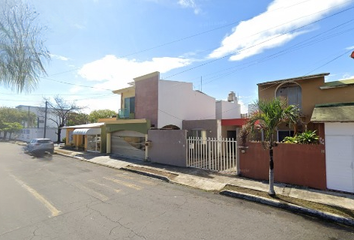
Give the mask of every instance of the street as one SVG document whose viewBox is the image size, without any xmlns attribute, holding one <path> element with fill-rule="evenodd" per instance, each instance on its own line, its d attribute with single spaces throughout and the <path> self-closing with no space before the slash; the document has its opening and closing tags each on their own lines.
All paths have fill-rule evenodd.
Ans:
<svg viewBox="0 0 354 240">
<path fill-rule="evenodd" d="M 152 239 L 282 239 L 354 239 L 354 230 L 319 220 L 274 208 L 169 183 L 156 179 L 124 171 L 109 168 L 71 158 L 58 155 L 48 155 L 43 158 L 36 158 L 23 153 L 21 146 L 13 143 L 0 142 L 0 240 L 43 239 Z"/>
</svg>

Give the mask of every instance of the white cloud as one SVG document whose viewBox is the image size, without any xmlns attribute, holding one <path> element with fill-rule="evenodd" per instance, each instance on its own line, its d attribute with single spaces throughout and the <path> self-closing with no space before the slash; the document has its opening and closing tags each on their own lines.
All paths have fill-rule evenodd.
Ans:
<svg viewBox="0 0 354 240">
<path fill-rule="evenodd" d="M 213 51 L 208 58 L 218 58 L 231 55 L 230 60 L 240 60 L 260 53 L 267 49 L 283 45 L 299 35 L 305 32 L 304 29 L 297 29 L 305 25 L 320 19 L 330 12 L 351 3 L 347 0 L 310 0 L 306 1 L 300 0 L 295 0 L 291 1 L 285 0 L 274 0 L 268 7 L 265 12 L 248 20 L 240 22 L 232 31 L 232 33 L 224 38 L 220 47 Z"/>
<path fill-rule="evenodd" d="M 354 75 L 352 75 L 349 73 L 345 73 L 342 78 L 343 79 L 352 79 L 353 78 L 354 80 Z"/>
<path fill-rule="evenodd" d="M 183 7 L 187 8 L 191 8 L 193 9 L 195 14 L 199 14 L 201 10 L 197 5 L 195 2 L 195 0 L 179 0 L 178 3 L 180 5 Z"/>
<path fill-rule="evenodd" d="M 351 47 L 347 47 L 346 50 L 353 50 L 354 48 L 354 46 L 349 46 Z"/>
<path fill-rule="evenodd" d="M 126 87 L 128 83 L 133 81 L 133 78 L 153 72 L 158 71 L 161 73 L 165 73 L 173 69 L 179 68 L 191 64 L 192 60 L 181 58 L 174 58 L 170 57 L 154 58 L 152 60 L 140 62 L 134 59 L 131 60 L 123 58 L 118 58 L 112 55 L 108 55 L 103 58 L 90 63 L 86 64 L 79 70 L 78 74 L 82 77 L 90 81 L 97 81 L 102 82 L 94 86 L 98 88 L 110 89 L 115 90 L 121 88 Z"/>
<path fill-rule="evenodd" d="M 49 55 L 52 57 L 52 58 L 64 61 L 68 61 L 70 59 L 68 58 L 63 56 L 52 54 Z"/>
<path fill-rule="evenodd" d="M 107 109 L 113 110 L 113 111 L 117 112 L 120 108 L 120 96 L 116 94 L 110 93 L 106 93 L 108 94 L 96 95 L 92 95 L 91 97 L 87 98 L 82 98 L 78 97 L 76 103 L 80 106 L 84 106 L 83 112 L 88 114 L 94 110 Z"/>
</svg>

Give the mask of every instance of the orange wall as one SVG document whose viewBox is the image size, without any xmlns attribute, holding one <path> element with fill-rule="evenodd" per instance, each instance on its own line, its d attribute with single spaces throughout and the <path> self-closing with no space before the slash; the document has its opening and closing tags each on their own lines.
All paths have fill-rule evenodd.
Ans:
<svg viewBox="0 0 354 240">
<path fill-rule="evenodd" d="M 325 146 L 320 144 L 318 145 L 283 144 L 282 144 L 280 144 L 274 148 L 274 170 L 275 182 L 286 183 L 296 185 L 306 186 L 318 189 L 326 189 L 326 178 L 325 151 Z M 242 176 L 259 180 L 268 180 L 269 170 L 269 150 L 264 150 L 261 143 L 254 143 L 250 142 L 244 153 L 240 153 L 240 170 Z"/>
<path fill-rule="evenodd" d="M 343 102 L 354 102 L 354 86 L 350 86 L 338 88 L 322 90 L 319 88 L 324 85 L 324 77 L 317 77 L 319 78 L 300 80 L 294 81 L 301 86 L 302 92 L 302 113 L 306 116 L 305 123 L 306 124 L 309 122 L 314 108 L 316 104 L 336 103 Z M 274 99 L 277 87 L 283 82 L 279 82 L 281 83 L 274 84 L 258 85 L 258 93 L 259 99 L 268 100 Z"/>
</svg>

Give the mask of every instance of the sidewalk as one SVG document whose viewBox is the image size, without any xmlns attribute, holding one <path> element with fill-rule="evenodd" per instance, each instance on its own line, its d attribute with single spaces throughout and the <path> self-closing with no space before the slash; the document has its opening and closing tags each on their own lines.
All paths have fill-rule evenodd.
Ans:
<svg viewBox="0 0 354 240">
<path fill-rule="evenodd" d="M 300 188 L 291 186 L 284 184 L 275 184 L 275 191 L 277 194 L 292 198 L 331 206 L 335 209 L 340 209 L 344 214 L 336 214 L 285 202 L 278 199 L 267 197 L 263 197 L 257 194 L 251 192 L 259 192 L 264 193 L 268 192 L 268 183 L 244 178 L 231 175 L 225 175 L 200 169 L 176 167 L 135 160 L 120 160 L 102 154 L 81 152 L 72 151 L 56 147 L 55 153 L 62 155 L 97 164 L 109 167 L 133 172 L 157 178 L 169 182 L 209 191 L 216 192 L 225 195 L 244 199 L 282 208 L 298 213 L 307 214 L 350 226 L 354 226 L 354 194 L 348 194 L 329 191 L 323 191 L 305 188 Z M 247 191 L 240 191 L 237 189 L 242 189 Z"/>
</svg>

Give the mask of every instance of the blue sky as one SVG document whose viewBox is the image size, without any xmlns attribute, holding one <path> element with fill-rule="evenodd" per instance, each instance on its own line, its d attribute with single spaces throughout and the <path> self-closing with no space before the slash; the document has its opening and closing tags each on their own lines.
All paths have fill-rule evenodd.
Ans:
<svg viewBox="0 0 354 240">
<path fill-rule="evenodd" d="M 100 109 L 111 109 L 117 111 L 119 107 L 119 95 L 114 95 L 112 91 L 126 86 L 133 78 L 156 71 L 161 72 L 161 79 L 192 82 L 195 90 L 201 90 L 218 100 L 225 99 L 230 91 L 234 91 L 242 104 L 242 112 L 247 112 L 247 105 L 257 100 L 257 83 L 306 75 L 329 72 L 328 81 L 354 77 L 354 60 L 349 57 L 350 53 L 354 48 L 354 0 L 250 0 L 246 1 L 228 0 L 66 0 L 58 1 L 36 0 L 27 0 L 38 11 L 41 23 L 47 26 L 46 37 L 46 45 L 52 56 L 51 61 L 45 65 L 49 76 L 43 76 L 35 91 L 28 93 L 16 93 L 0 84 L 0 106 L 14 107 L 18 105 L 42 106 L 44 97 L 49 98 L 58 95 L 70 102 L 75 101 L 78 106 L 87 107 L 84 112 Z"/>
</svg>

